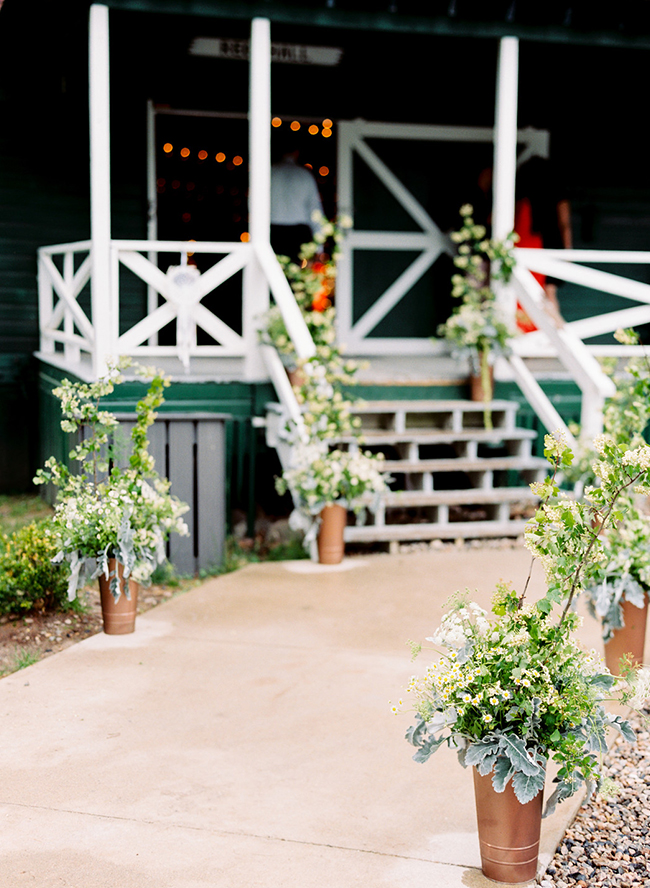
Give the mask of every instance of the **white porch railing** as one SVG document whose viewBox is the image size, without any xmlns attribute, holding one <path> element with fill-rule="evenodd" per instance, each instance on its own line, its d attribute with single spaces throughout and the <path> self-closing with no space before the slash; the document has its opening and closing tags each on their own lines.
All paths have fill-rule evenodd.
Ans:
<svg viewBox="0 0 650 888">
<path fill-rule="evenodd" d="M 108 357 L 126 355 L 138 358 L 177 357 L 188 371 L 192 357 L 247 357 L 259 353 L 258 321 L 245 306 L 261 302 L 250 291 L 261 283 L 272 295 L 280 310 L 299 357 L 307 358 L 314 354 L 315 347 L 290 287 L 270 247 L 245 243 L 132 240 L 111 240 L 110 248 L 109 310 L 96 313 L 108 320 L 108 336 L 96 337 L 92 291 L 89 312 L 85 312 L 77 300 L 92 277 L 92 257 L 90 241 L 39 248 L 38 273 L 40 328 L 40 352 L 46 357 L 85 377 L 90 376 Z M 242 299 L 242 333 L 235 331 L 203 304 L 202 300 L 239 271 L 244 271 Z M 119 283 L 121 266 L 128 269 L 148 287 L 148 314 L 120 333 L 120 302 Z M 300 413 L 297 401 L 275 350 L 262 348 L 261 353 L 287 415 L 298 420 Z M 220 258 L 204 272 L 187 263 L 188 253 L 214 255 Z M 176 342 L 170 345 L 158 344 L 158 333 L 174 320 L 176 324 Z M 154 260 L 158 253 L 179 253 L 179 262 L 163 271 Z M 216 344 L 197 344 L 197 331 L 200 327 Z M 97 355 L 99 338 L 108 344 L 106 354 Z M 246 275 L 254 267 L 255 274 Z"/>
<path fill-rule="evenodd" d="M 71 364 L 79 364 L 81 351 L 91 354 L 96 343 L 91 320 L 78 303 L 79 296 L 90 279 L 92 268 L 90 240 L 68 244 L 41 248 L 38 252 L 38 275 L 40 350 L 45 356 L 55 355 L 57 343 L 62 343 L 65 362 Z M 63 257 L 61 270 L 55 263 L 53 258 L 59 254 Z M 84 257 L 75 270 L 76 256 Z"/>
<path fill-rule="evenodd" d="M 636 326 L 650 322 L 650 285 L 615 274 L 592 268 L 581 263 L 650 264 L 650 252 L 585 250 L 550 250 L 516 249 L 517 264 L 513 282 L 517 298 L 539 330 L 522 336 L 514 341 L 514 357 L 510 362 L 514 375 L 541 418 L 544 405 L 535 403 L 538 394 L 524 389 L 526 373 L 522 358 L 556 357 L 574 378 L 582 393 L 581 421 L 583 434 L 593 436 L 602 430 L 602 410 L 604 399 L 614 393 L 614 384 L 601 370 L 596 357 L 607 355 L 628 356 L 638 350 L 630 346 L 585 344 L 584 340 L 625 327 Z M 536 272 L 630 300 L 638 304 L 632 307 L 591 316 L 558 327 L 543 308 L 543 289 L 530 272 Z"/>
</svg>

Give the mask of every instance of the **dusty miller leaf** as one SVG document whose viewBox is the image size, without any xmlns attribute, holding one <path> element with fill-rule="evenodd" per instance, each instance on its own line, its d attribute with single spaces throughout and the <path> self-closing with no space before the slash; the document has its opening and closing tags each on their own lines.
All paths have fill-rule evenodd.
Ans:
<svg viewBox="0 0 650 888">
<path fill-rule="evenodd" d="M 516 772 L 522 772 L 527 776 L 537 776 L 543 770 L 535 760 L 534 756 L 526 748 L 524 741 L 512 734 L 503 734 L 499 739 L 499 745 L 504 754 L 509 758 Z"/>
<path fill-rule="evenodd" d="M 494 790 L 498 793 L 503 792 L 509 780 L 515 772 L 510 760 L 505 756 L 499 756 L 496 761 L 492 779 L 492 783 Z"/>
</svg>

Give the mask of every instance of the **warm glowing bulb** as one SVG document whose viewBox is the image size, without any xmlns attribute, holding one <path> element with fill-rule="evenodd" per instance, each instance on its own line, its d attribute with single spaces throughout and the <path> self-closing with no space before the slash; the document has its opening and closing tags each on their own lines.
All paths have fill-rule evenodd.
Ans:
<svg viewBox="0 0 650 888">
<path fill-rule="evenodd" d="M 332 130 L 329 128 L 323 128 L 322 132 L 322 136 L 326 138 L 329 138 L 332 134 Z"/>
<path fill-rule="evenodd" d="M 313 165 L 309 163 L 304 164 L 304 165 L 308 170 L 313 170 Z"/>
<path fill-rule="evenodd" d="M 323 177 L 324 177 L 328 175 L 330 171 L 328 167 L 326 166 L 321 166 L 319 169 L 319 175 Z"/>
<path fill-rule="evenodd" d="M 291 130 L 294 131 L 298 131 L 301 127 L 301 125 L 299 121 L 294 120 L 290 125 Z"/>
<path fill-rule="evenodd" d="M 277 128 L 277 127 L 281 126 L 282 122 L 281 118 L 277 117 L 273 117 L 271 122 L 272 126 Z"/>
<path fill-rule="evenodd" d="M 224 162 L 226 158 L 225 154 L 221 152 L 220 152 L 216 154 L 215 160 L 220 163 Z"/>
<path fill-rule="evenodd" d="M 240 237 L 240 241 L 245 242 L 245 243 L 250 241 L 250 236 L 249 232 L 246 231 L 241 233 Z"/>
<path fill-rule="evenodd" d="M 180 153 L 181 157 L 185 158 L 189 156 L 190 154 L 190 149 L 186 147 L 185 147 L 183 148 L 182 148 Z"/>
<path fill-rule="evenodd" d="M 309 128 L 308 132 L 311 134 L 317 134 L 319 130 L 318 126 L 312 124 Z"/>
<path fill-rule="evenodd" d="M 240 156 L 235 156 L 232 161 L 235 166 L 240 166 L 243 162 L 243 158 Z"/>
<path fill-rule="evenodd" d="M 200 150 L 198 154 L 198 158 L 201 160 L 205 160 L 208 156 L 208 152 L 204 150 Z"/>
<path fill-rule="evenodd" d="M 324 119 L 322 122 L 322 126 L 325 128 L 330 128 L 334 125 L 331 119 Z"/>
<path fill-rule="evenodd" d="M 163 150 L 165 153 L 169 153 L 173 150 L 173 146 L 172 144 L 168 142 L 163 145 Z"/>
</svg>

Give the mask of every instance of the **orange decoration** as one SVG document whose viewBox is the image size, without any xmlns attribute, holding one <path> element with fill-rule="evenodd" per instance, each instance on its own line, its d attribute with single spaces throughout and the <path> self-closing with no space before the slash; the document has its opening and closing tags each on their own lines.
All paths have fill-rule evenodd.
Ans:
<svg viewBox="0 0 650 888">
<path fill-rule="evenodd" d="M 312 303 L 312 310 L 318 312 L 323 312 L 332 305 L 328 295 L 328 291 L 324 286 L 316 295 Z"/>
</svg>

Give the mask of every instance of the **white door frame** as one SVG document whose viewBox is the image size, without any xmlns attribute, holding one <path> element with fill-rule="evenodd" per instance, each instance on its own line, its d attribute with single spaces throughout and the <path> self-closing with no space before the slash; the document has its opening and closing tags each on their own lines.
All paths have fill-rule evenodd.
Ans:
<svg viewBox="0 0 650 888">
<path fill-rule="evenodd" d="M 336 288 L 338 334 L 351 354 L 436 354 L 446 350 L 444 343 L 432 342 L 429 337 L 369 338 L 370 333 L 426 272 L 442 252 L 453 253 L 449 237 L 439 229 L 424 208 L 366 142 L 366 138 L 459 142 L 492 143 L 495 139 L 494 128 L 385 123 L 357 120 L 338 122 L 338 212 L 354 219 L 353 192 L 353 156 L 355 151 L 417 224 L 420 230 L 415 232 L 363 231 L 352 228 L 347 232 Z M 417 258 L 385 290 L 363 316 L 353 323 L 353 271 L 355 250 L 419 250 Z M 516 162 L 520 164 L 534 154 L 547 157 L 549 148 L 549 132 L 527 128 L 517 131 L 517 143 L 524 146 Z"/>
</svg>

